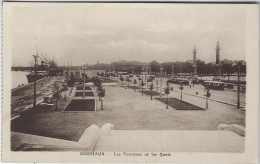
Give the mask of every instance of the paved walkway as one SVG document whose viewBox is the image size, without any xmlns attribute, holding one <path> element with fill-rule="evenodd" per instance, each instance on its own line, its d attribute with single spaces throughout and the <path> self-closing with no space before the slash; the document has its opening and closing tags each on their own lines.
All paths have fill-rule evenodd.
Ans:
<svg viewBox="0 0 260 164">
<path fill-rule="evenodd" d="M 122 118 L 126 118 L 125 122 L 126 121 L 131 122 L 132 126 L 131 130 L 132 129 L 178 129 L 210 129 L 212 130 L 217 129 L 218 124 L 231 124 L 235 123 L 244 126 L 245 124 L 245 111 L 237 110 L 235 107 L 220 103 L 214 102 L 209 102 L 209 109 L 205 111 L 184 111 L 180 110 L 178 111 L 170 109 L 166 110 L 164 104 L 156 100 L 150 100 L 150 96 L 141 96 L 141 92 L 135 92 L 130 89 L 124 89 L 120 87 L 110 88 L 106 87 L 106 93 L 107 95 L 104 100 L 105 110 L 110 110 L 117 113 L 115 114 Z M 205 108 L 205 100 L 198 98 L 197 99 L 191 96 L 183 95 L 183 100 L 198 106 Z M 118 124 L 108 121 L 113 124 L 114 124 L 116 128 L 123 129 L 124 123 Z M 180 98 L 180 94 L 172 93 L 171 97 Z M 124 114 L 121 117 L 121 113 Z M 158 120 L 162 120 L 159 123 Z"/>
<path fill-rule="evenodd" d="M 226 89 L 226 87 L 224 91 L 215 90 L 211 90 L 211 98 L 214 99 L 224 101 L 230 103 L 236 104 L 237 102 L 237 90 Z M 194 87 L 192 85 L 191 89 L 188 85 L 184 85 L 183 93 L 196 94 L 197 91 L 199 96 L 203 96 L 206 94 L 205 91 L 204 86 L 199 84 L 195 84 Z M 154 89 L 155 91 L 157 86 L 156 83 L 158 80 L 158 87 L 159 87 L 158 91 L 160 92 L 161 78 L 155 78 L 155 80 L 153 81 L 154 87 Z M 242 105 L 245 105 L 246 103 L 245 93 L 240 92 L 240 101 Z M 164 88 L 166 87 L 166 81 L 169 79 L 164 77 L 163 79 L 162 77 L 162 92 L 164 92 L 163 89 Z M 180 89 L 178 89 L 179 85 L 170 83 L 170 87 L 174 87 L 172 88 L 177 91 Z M 134 77 L 134 79 L 137 79 L 137 77 Z M 127 82 L 124 83 L 127 84 Z M 131 85 L 133 84 L 131 83 L 130 83 Z M 147 88 L 146 85 L 145 88 Z"/>
<path fill-rule="evenodd" d="M 240 136 L 234 132 L 228 131 L 166 131 L 168 130 L 160 131 L 156 131 L 146 130 L 142 131 L 138 130 L 112 130 L 109 136 L 104 136 L 99 138 L 94 151 L 119 152 L 222 152 L 243 152 L 245 145 L 245 138 Z"/>
<path fill-rule="evenodd" d="M 157 130 L 112 130 L 109 134 L 103 135 L 98 134 L 98 130 L 96 136 L 89 137 L 89 135 L 85 136 L 82 136 L 80 141 L 76 142 L 46 137 L 13 132 L 11 134 L 11 139 L 12 143 L 11 148 L 14 151 L 81 151 L 112 152 L 222 152 L 243 152 L 245 145 L 245 138 L 231 131 L 205 131 L 197 130 L 199 131 Z M 92 128 L 92 133 L 94 132 Z"/>
<path fill-rule="evenodd" d="M 150 100 L 150 96 L 142 96 L 140 92 L 135 92 L 131 89 L 126 89 L 116 86 L 105 86 L 106 91 L 106 95 L 104 98 L 104 110 L 100 111 L 100 103 L 98 100 L 97 108 L 97 112 L 73 113 L 66 113 L 58 111 L 45 111 L 29 113 L 12 121 L 12 131 L 57 138 L 76 141 L 81 137 L 86 128 L 94 124 L 100 127 L 106 123 L 114 124 L 116 130 L 217 130 L 219 124 L 237 124 L 245 127 L 245 112 L 237 109 L 232 106 L 215 102 L 209 102 L 209 110 L 195 111 L 174 110 L 170 108 L 167 111 L 164 104 L 156 100 Z M 205 101 L 201 101 L 201 98 L 195 99 L 184 95 L 183 97 L 184 101 L 187 101 L 201 107 L 205 107 Z M 180 94 L 173 94 L 174 97 L 179 98 Z M 35 126 L 29 126 L 33 124 Z"/>
</svg>

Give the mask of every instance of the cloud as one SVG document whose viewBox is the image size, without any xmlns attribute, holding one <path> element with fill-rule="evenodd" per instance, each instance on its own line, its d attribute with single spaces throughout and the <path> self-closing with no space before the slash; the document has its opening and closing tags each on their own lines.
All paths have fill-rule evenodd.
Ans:
<svg viewBox="0 0 260 164">
<path fill-rule="evenodd" d="M 105 44 L 97 44 L 92 46 L 99 49 L 118 49 L 127 51 L 136 50 L 148 51 L 148 52 L 152 51 L 159 52 L 171 51 L 174 52 L 178 51 L 181 49 L 178 45 L 174 45 L 159 43 L 149 42 L 145 40 L 127 39 L 128 40 L 123 40 L 115 42 L 116 41 L 111 41 Z"/>
<path fill-rule="evenodd" d="M 13 57 L 13 61 L 28 64 L 17 59 L 21 56 L 31 58 L 31 54 L 35 52 L 35 44 L 41 50 L 57 57 L 62 64 L 67 64 L 66 58 L 73 56 L 74 60 L 79 62 L 87 61 L 90 63 L 97 60 L 110 62 L 118 58 L 128 60 L 135 58 L 143 61 L 158 60 L 164 61 L 175 60 L 185 61 L 192 58 L 192 50 L 196 44 L 198 51 L 198 55 L 202 60 L 209 61 L 214 60 L 215 48 L 218 39 L 221 44 L 221 55 L 225 53 L 225 58 L 231 59 L 240 57 L 243 58 L 245 53 L 245 13 L 240 9 L 235 9 L 231 6 L 226 8 L 207 5 L 203 7 L 203 5 L 191 5 L 187 10 L 187 6 L 155 4 L 144 5 L 138 4 L 117 4 L 121 7 L 111 7 L 111 5 L 98 4 L 94 6 L 89 6 L 89 4 L 75 4 L 74 8 L 63 7 L 58 5 L 46 8 L 40 7 L 31 7 L 26 10 L 23 8 L 14 10 L 12 20 L 13 27 L 12 31 Z M 114 3 L 113 6 L 118 6 Z"/>
</svg>

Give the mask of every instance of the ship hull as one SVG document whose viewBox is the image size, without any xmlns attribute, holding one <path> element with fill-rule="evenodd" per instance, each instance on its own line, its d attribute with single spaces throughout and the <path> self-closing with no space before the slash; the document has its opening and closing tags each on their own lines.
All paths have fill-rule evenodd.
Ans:
<svg viewBox="0 0 260 164">
<path fill-rule="evenodd" d="M 35 75 L 37 76 L 33 75 L 30 74 L 25 76 L 27 76 L 28 83 L 31 83 L 35 81 L 36 79 L 36 81 L 41 79 L 45 77 L 44 75 Z"/>
</svg>

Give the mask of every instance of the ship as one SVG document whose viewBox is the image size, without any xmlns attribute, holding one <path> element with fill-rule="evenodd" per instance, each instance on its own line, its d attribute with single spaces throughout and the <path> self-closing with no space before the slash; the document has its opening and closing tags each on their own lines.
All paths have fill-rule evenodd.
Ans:
<svg viewBox="0 0 260 164">
<path fill-rule="evenodd" d="M 47 76 L 48 76 L 47 71 L 36 71 L 36 75 L 34 75 L 34 72 L 29 73 L 31 74 L 26 75 L 28 82 L 28 83 L 32 83 L 33 82 L 41 79 Z"/>
<path fill-rule="evenodd" d="M 30 74 L 26 75 L 28 82 L 28 83 L 32 83 L 33 82 L 41 79 L 48 76 L 47 66 L 44 64 L 44 61 L 41 61 L 41 65 L 37 67 L 36 72 L 36 76 L 33 70 L 32 72 L 31 70 Z"/>
</svg>

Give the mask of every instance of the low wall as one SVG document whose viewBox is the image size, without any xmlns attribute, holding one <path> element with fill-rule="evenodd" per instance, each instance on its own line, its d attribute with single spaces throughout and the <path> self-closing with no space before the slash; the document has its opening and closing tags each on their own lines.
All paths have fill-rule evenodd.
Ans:
<svg viewBox="0 0 260 164">
<path fill-rule="evenodd" d="M 221 124 L 218 126 L 218 130 L 228 131 L 232 131 L 242 136 L 245 136 L 245 128 L 239 125 L 235 124 L 229 125 L 225 124 Z"/>
</svg>

